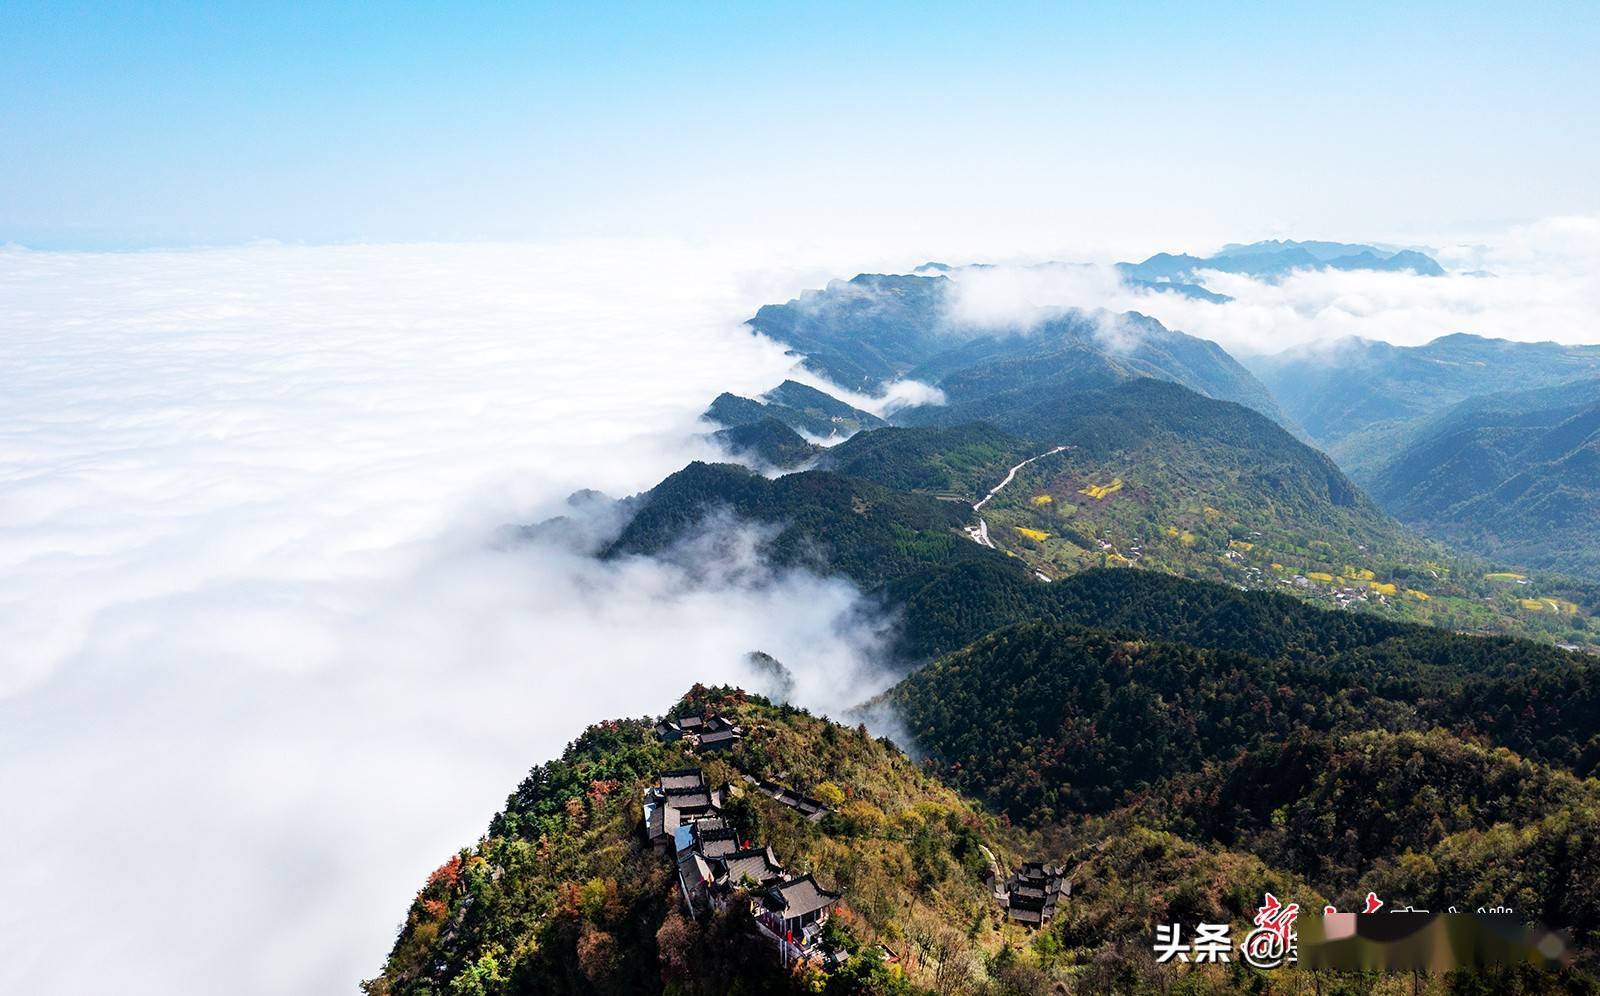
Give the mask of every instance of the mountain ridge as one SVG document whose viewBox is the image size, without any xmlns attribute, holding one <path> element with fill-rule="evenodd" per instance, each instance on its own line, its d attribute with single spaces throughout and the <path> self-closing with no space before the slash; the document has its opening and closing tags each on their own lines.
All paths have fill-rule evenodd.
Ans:
<svg viewBox="0 0 1600 996">
<path fill-rule="evenodd" d="M 969 396 L 982 389 L 981 379 L 1025 373 L 1028 366 L 1041 362 L 1041 347 L 1048 347 L 1055 382 L 1102 386 L 1133 376 L 1154 376 L 1174 380 L 1208 395 L 1253 405 L 1272 417 L 1283 419 L 1265 386 L 1215 343 L 1172 330 L 1145 315 L 1096 315 L 1079 311 L 1042 309 L 1023 320 L 984 328 L 953 319 L 957 283 L 947 276 L 860 274 L 848 281 L 831 281 L 823 290 L 809 290 L 783 305 L 763 305 L 747 324 L 751 329 L 790 347 L 808 366 L 847 390 L 879 391 L 892 381 L 912 377 Z"/>
</svg>

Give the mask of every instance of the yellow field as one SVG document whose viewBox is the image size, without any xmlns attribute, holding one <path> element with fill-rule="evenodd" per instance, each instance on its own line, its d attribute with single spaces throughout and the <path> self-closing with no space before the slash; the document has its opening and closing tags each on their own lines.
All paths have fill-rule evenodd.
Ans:
<svg viewBox="0 0 1600 996">
<path fill-rule="evenodd" d="M 1345 576 L 1353 580 L 1368 582 L 1374 581 L 1375 574 L 1371 569 L 1357 568 L 1347 565 L 1344 570 Z"/>
<path fill-rule="evenodd" d="M 1569 601 L 1545 597 L 1535 599 L 1531 598 L 1519 599 L 1520 606 L 1529 612 L 1552 612 L 1558 614 L 1576 615 L 1578 609 L 1577 605 Z"/>
<path fill-rule="evenodd" d="M 1229 540 L 1229 547 L 1236 550 L 1247 552 L 1254 548 L 1254 544 L 1249 542 L 1234 540 Z"/>
<path fill-rule="evenodd" d="M 1165 535 L 1172 538 L 1177 538 L 1180 534 L 1179 530 L 1175 527 L 1170 526 L 1165 529 Z"/>
<path fill-rule="evenodd" d="M 1181 544 L 1186 547 L 1191 547 L 1197 542 L 1197 537 L 1192 532 L 1186 531 L 1182 531 L 1178 537 Z"/>
<path fill-rule="evenodd" d="M 1079 493 L 1096 500 L 1103 500 L 1122 489 L 1124 482 L 1119 478 L 1114 478 L 1111 483 L 1104 485 L 1088 485 L 1079 491 Z"/>
<path fill-rule="evenodd" d="M 1393 583 L 1382 583 L 1374 581 L 1368 581 L 1369 587 L 1377 593 L 1390 596 L 1396 595 L 1398 592 L 1397 585 Z"/>
<path fill-rule="evenodd" d="M 1325 572 L 1307 572 L 1306 577 L 1310 579 L 1326 583 L 1331 583 L 1335 580 L 1333 575 Z"/>
<path fill-rule="evenodd" d="M 1043 506 L 1053 503 L 1053 496 L 1046 494 L 1042 494 L 1036 496 L 1031 499 L 1032 504 L 1036 506 Z"/>
<path fill-rule="evenodd" d="M 1131 566 L 1132 561 L 1125 557 L 1115 552 L 1108 552 L 1105 557 L 1105 566 L 1109 567 L 1126 566 Z"/>
<path fill-rule="evenodd" d="M 1407 589 L 1406 594 L 1420 601 L 1427 601 L 1431 598 L 1427 593 L 1415 590 Z"/>
<path fill-rule="evenodd" d="M 1017 532 L 1024 536 L 1037 542 L 1041 542 L 1049 538 L 1050 534 L 1045 531 L 1023 527 L 1017 527 Z"/>
<path fill-rule="evenodd" d="M 1271 568 L 1275 571 L 1281 572 L 1286 569 L 1283 564 L 1276 562 L 1271 563 Z"/>
<path fill-rule="evenodd" d="M 1527 576 L 1512 572 L 1495 572 L 1484 575 L 1485 580 L 1496 582 L 1512 582 L 1527 581 Z"/>
<path fill-rule="evenodd" d="M 1215 520 L 1223 518 L 1224 514 L 1221 510 L 1208 506 L 1204 506 L 1202 510 L 1204 515 L 1211 520 Z"/>
</svg>

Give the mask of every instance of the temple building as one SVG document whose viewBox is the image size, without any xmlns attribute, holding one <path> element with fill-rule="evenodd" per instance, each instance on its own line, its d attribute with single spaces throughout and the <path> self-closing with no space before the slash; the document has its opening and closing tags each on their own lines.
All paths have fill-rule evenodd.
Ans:
<svg viewBox="0 0 1600 996">
<path fill-rule="evenodd" d="M 787 787 L 772 781 L 760 780 L 745 775 L 745 780 L 754 785 L 762 792 L 784 805 L 797 811 L 800 815 L 813 822 L 821 820 L 829 811 L 828 807 L 820 801 L 801 794 Z"/>
<path fill-rule="evenodd" d="M 995 888 L 995 898 L 1010 919 L 1031 926 L 1044 926 L 1054 917 L 1059 900 L 1070 897 L 1072 885 L 1058 866 L 1037 862 L 1025 862 L 1017 874 Z"/>
<path fill-rule="evenodd" d="M 834 905 L 840 900 L 841 894 L 823 889 L 810 874 L 801 877 L 773 884 L 755 900 L 752 909 L 758 924 L 766 934 L 777 942 L 785 959 L 809 956 Z"/>
<path fill-rule="evenodd" d="M 663 719 L 655 725 L 656 735 L 665 742 L 683 741 L 690 749 L 708 751 L 726 749 L 735 745 L 743 736 L 743 729 L 718 713 L 703 717 L 691 715 L 672 719 Z"/>
<path fill-rule="evenodd" d="M 845 958 L 842 950 L 827 951 L 818 943 L 822 928 L 842 894 L 823 889 L 810 874 L 793 878 L 770 846 L 750 846 L 722 814 L 724 791 L 710 789 L 701 769 L 678 769 L 660 773 L 656 784 L 644 792 L 642 832 L 652 847 L 674 859 L 683 905 L 693 917 L 727 909 L 736 900 L 745 903 L 760 932 L 774 942 L 784 962 L 817 958 L 827 963 Z M 757 783 L 765 794 L 815 819 L 827 812 L 826 807 L 773 783 Z"/>
<path fill-rule="evenodd" d="M 706 830 L 726 828 L 720 815 L 723 805 L 724 791 L 710 789 L 701 770 L 696 768 L 662 772 L 657 785 L 645 791 L 643 802 L 643 832 L 648 843 L 663 854 L 677 854 L 689 840 L 689 836 L 698 824 L 704 824 Z"/>
</svg>

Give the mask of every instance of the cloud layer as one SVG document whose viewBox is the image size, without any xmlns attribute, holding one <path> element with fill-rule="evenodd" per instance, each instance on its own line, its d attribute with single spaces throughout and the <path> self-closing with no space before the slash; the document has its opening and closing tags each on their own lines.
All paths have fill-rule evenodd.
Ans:
<svg viewBox="0 0 1600 996">
<path fill-rule="evenodd" d="M 108 255 L 0 252 L 0 633 L 0 825 L 6 828 L 0 879 L 15 898 L 0 915 L 12 954 L 0 964 L 0 991 L 81 992 L 83 978 L 117 978 L 126 992 L 346 992 L 377 969 L 414 888 L 445 855 L 474 839 L 523 773 L 598 718 L 659 712 L 695 680 L 750 682 L 743 654 L 763 648 L 795 672 L 797 700 L 835 711 L 882 685 L 872 666 L 882 633 L 848 586 L 800 574 L 773 578 L 759 560 L 760 536 L 730 522 L 668 562 L 597 563 L 560 544 L 498 544 L 498 527 L 562 511 L 564 495 L 581 486 L 633 493 L 694 458 L 714 458 L 694 417 L 719 390 L 760 393 L 791 371 L 792 357 L 736 327 L 760 300 L 787 293 L 784 258 L 680 246 L 599 244 L 561 247 L 278 248 Z"/>
<path fill-rule="evenodd" d="M 1115 312 L 1136 311 L 1153 316 L 1169 327 L 1212 340 L 1237 353 L 1263 353 L 1355 336 L 1414 346 L 1446 334 L 1464 332 L 1523 341 L 1550 340 L 1572 343 L 1600 341 L 1600 217 L 1578 216 L 1552 219 L 1494 234 L 1471 244 L 1451 245 L 1432 251 L 1451 272 L 1442 278 L 1367 271 L 1301 271 L 1274 282 L 1212 271 L 1202 274 L 1206 287 L 1235 299 L 1222 305 L 1189 299 L 1175 293 L 1135 289 L 1122 283 L 1110 265 L 1016 265 L 960 271 L 952 316 L 981 326 L 1037 322 L 1039 307 L 1103 308 Z"/>
</svg>

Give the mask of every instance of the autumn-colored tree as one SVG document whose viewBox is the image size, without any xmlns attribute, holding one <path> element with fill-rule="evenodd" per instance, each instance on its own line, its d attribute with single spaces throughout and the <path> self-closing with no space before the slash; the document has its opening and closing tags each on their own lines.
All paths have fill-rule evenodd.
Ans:
<svg viewBox="0 0 1600 996">
<path fill-rule="evenodd" d="M 845 799 L 845 793 L 837 784 L 831 781 L 824 781 L 815 786 L 813 793 L 817 800 L 831 807 L 837 806 L 843 803 Z"/>
<path fill-rule="evenodd" d="M 663 984 L 670 987 L 689 978 L 692 965 L 692 950 L 699 932 L 694 922 L 682 914 L 675 901 L 671 901 L 670 908 L 656 935 L 658 954 Z"/>
<path fill-rule="evenodd" d="M 436 890 L 447 892 L 452 891 L 459 885 L 463 863 L 462 855 L 458 852 L 430 874 L 423 891 Z"/>
<path fill-rule="evenodd" d="M 586 920 L 592 923 L 610 922 L 619 919 L 624 912 L 616 879 L 594 879 L 587 880 L 579 889 L 577 900 L 577 906 Z"/>
<path fill-rule="evenodd" d="M 601 805 L 620 784 L 617 779 L 598 779 L 591 782 L 587 794 L 591 808 Z"/>
<path fill-rule="evenodd" d="M 614 935 L 591 924 L 585 924 L 579 936 L 576 947 L 579 969 L 592 985 L 601 990 L 606 990 L 617 967 L 618 947 Z"/>
</svg>

